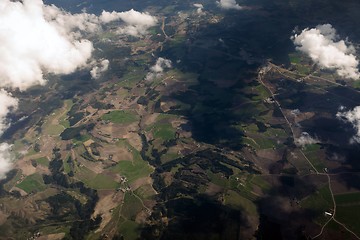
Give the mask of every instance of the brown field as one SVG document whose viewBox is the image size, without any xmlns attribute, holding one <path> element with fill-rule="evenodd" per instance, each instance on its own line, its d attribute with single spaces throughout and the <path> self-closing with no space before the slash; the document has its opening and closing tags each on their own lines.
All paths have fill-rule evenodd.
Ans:
<svg viewBox="0 0 360 240">
<path fill-rule="evenodd" d="M 152 185 L 153 181 L 154 180 L 150 177 L 143 177 L 145 178 L 140 178 L 131 183 L 130 186 L 132 190 L 133 191 L 134 191 L 140 187 L 146 185 Z"/>
<path fill-rule="evenodd" d="M 127 147 L 123 146 L 116 146 L 112 145 L 108 144 L 110 145 L 104 145 L 103 149 L 102 147 L 100 153 L 102 159 L 108 159 L 109 155 L 113 155 L 112 160 L 112 161 L 117 162 L 121 161 L 122 160 L 133 161 L 133 155 L 132 153 Z"/>
<path fill-rule="evenodd" d="M 258 150 L 256 153 L 256 157 L 254 157 L 254 160 L 258 167 L 259 166 L 263 171 L 268 173 L 270 167 L 278 161 L 281 160 L 282 155 L 279 151 L 270 149 L 266 149 L 262 150 Z"/>
<path fill-rule="evenodd" d="M 40 240 L 60 240 L 64 238 L 65 237 L 65 233 L 58 233 L 56 234 L 52 234 L 41 236 L 36 239 Z"/>
<path fill-rule="evenodd" d="M 358 179 L 360 175 L 357 173 L 343 173 L 345 174 L 333 175 L 332 174 L 331 179 L 332 189 L 334 194 L 339 194 L 355 192 L 359 191 L 358 183 Z M 354 182 L 354 184 L 351 183 Z"/>
<path fill-rule="evenodd" d="M 211 196 L 215 196 L 220 193 L 223 192 L 224 189 L 221 187 L 215 184 L 211 183 L 210 182 L 207 186 L 205 193 L 206 194 L 210 195 Z"/>
<path fill-rule="evenodd" d="M 148 114 L 145 116 L 144 117 L 142 122 L 144 126 L 146 126 L 154 124 L 157 118 L 160 114 L 158 113 L 151 113 L 153 114 Z"/>
<path fill-rule="evenodd" d="M 111 210 L 114 209 L 123 201 L 124 195 L 121 191 L 117 192 L 116 191 L 104 190 L 99 190 L 98 192 L 99 196 L 99 200 L 96 205 L 94 212 L 92 216 L 94 218 L 99 215 L 102 217 L 102 221 L 99 228 L 95 232 L 99 232 L 103 230 L 106 225 L 110 222 L 112 218 L 112 214 Z"/>
<path fill-rule="evenodd" d="M 2 204 L 2 213 L 5 215 L 10 214 L 10 213 L 20 217 L 26 219 L 30 222 L 34 223 L 38 220 L 44 220 L 48 216 L 50 209 L 49 204 L 41 200 L 45 199 L 58 193 L 60 191 L 53 188 L 49 188 L 45 190 L 45 191 L 33 194 L 33 195 L 18 199 L 15 199 L 11 197 L 6 197 L 1 199 L 0 203 Z"/>
<path fill-rule="evenodd" d="M 127 139 L 127 140 L 131 146 L 135 148 L 137 151 L 141 151 L 142 147 L 142 142 L 140 137 L 137 133 L 133 132 L 129 132 L 123 136 L 125 137 L 123 138 Z"/>
</svg>

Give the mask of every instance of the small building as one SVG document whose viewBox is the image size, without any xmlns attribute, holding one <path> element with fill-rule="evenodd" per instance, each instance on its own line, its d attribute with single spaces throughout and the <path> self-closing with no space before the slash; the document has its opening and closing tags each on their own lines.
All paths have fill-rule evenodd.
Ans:
<svg viewBox="0 0 360 240">
<path fill-rule="evenodd" d="M 326 216 L 332 216 L 332 213 L 325 211 L 324 214 Z"/>
</svg>

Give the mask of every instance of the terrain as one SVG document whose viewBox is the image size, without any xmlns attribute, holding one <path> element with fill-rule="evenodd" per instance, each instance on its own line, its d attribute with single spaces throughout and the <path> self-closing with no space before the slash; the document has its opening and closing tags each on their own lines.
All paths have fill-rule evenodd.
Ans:
<svg viewBox="0 0 360 240">
<path fill-rule="evenodd" d="M 35 87 L 26 92 L 13 93 L 24 103 L 11 117 L 13 123 L 1 138 L 14 144 L 15 167 L 0 184 L 0 239 L 295 239 L 359 239 L 360 178 L 359 151 L 358 144 L 349 142 L 356 131 L 351 125 L 343 122 L 336 115 L 340 107 L 353 108 L 360 104 L 360 87 L 358 82 L 340 78 L 335 72 L 322 69 L 303 54 L 295 50 L 290 39 L 293 28 L 330 21 L 354 41 L 360 40 L 359 30 L 350 31 L 344 25 L 355 18 L 351 10 L 348 15 L 332 14 L 339 6 L 339 2 L 327 1 L 297 3 L 293 1 L 261 1 L 243 2 L 250 8 L 243 11 L 221 12 L 213 1 L 204 1 L 209 8 L 204 15 L 199 15 L 190 1 L 152 4 L 147 1 L 131 1 L 122 8 L 136 7 L 156 15 L 161 22 L 142 38 L 116 35 L 116 22 L 103 32 L 90 36 L 97 49 L 96 55 L 110 59 L 110 69 L 99 79 L 92 81 L 87 69 L 65 76 L 52 76 L 47 86 Z M 172 67 L 164 68 L 162 73 L 149 76 L 159 57 L 172 60 Z M 304 144 L 297 142 L 305 132 L 317 138 L 312 142 Z M 95 6 L 94 13 L 117 4 L 109 1 Z M 352 0 L 340 7 L 359 10 L 360 6 Z M 324 6 L 328 7 L 315 15 L 311 9 L 319 9 Z"/>
</svg>

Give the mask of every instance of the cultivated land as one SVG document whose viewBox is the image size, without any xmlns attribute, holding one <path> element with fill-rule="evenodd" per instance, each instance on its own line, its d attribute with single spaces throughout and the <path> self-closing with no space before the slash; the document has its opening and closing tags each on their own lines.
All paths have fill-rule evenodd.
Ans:
<svg viewBox="0 0 360 240">
<path fill-rule="evenodd" d="M 339 106 L 353 107 L 360 102 L 360 94 L 357 83 L 340 79 L 334 73 L 321 70 L 305 56 L 297 52 L 286 53 L 287 66 L 263 60 L 263 55 L 257 52 L 261 45 L 254 47 L 256 36 L 237 39 L 238 32 L 224 34 L 221 42 L 218 38 L 219 30 L 230 28 L 232 22 L 221 13 L 211 12 L 198 16 L 196 10 L 180 5 L 147 9 L 158 15 L 161 23 L 158 27 L 150 29 L 149 34 L 141 38 L 118 36 L 111 27 L 99 35 L 91 36 L 96 45 L 111 62 L 110 70 L 100 80 L 90 80 L 88 74 L 83 72 L 49 82 L 43 96 L 36 98 L 38 89 L 34 89 L 21 99 L 34 103 L 19 110 L 19 116 L 29 116 L 24 125 L 16 125 L 7 135 L 13 142 L 17 160 L 15 169 L 0 184 L 0 238 L 30 239 L 40 233 L 39 239 L 164 239 L 264 239 L 268 236 L 287 239 L 307 238 L 326 239 L 359 239 L 360 227 L 358 223 L 360 204 L 360 166 L 357 162 L 358 150 L 348 142 L 354 132 L 348 125 L 345 131 L 336 131 L 340 121 L 336 117 Z M 150 81 L 145 78 L 158 57 L 165 57 L 174 61 L 172 67 Z M 299 145 L 295 143 L 304 131 L 319 140 L 315 143 Z M 247 45 L 250 50 L 239 49 L 239 45 Z M 265 13 L 253 11 L 261 18 Z M 174 9 L 180 12 L 173 16 Z"/>
</svg>

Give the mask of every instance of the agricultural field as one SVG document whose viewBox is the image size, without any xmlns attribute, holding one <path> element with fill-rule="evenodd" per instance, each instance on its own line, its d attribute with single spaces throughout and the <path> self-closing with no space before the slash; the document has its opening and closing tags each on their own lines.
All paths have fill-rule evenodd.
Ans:
<svg viewBox="0 0 360 240">
<path fill-rule="evenodd" d="M 43 180 L 41 175 L 37 174 L 33 174 L 24 178 L 21 182 L 22 183 L 17 184 L 16 186 L 21 189 L 28 193 L 41 191 L 45 189 L 46 187 L 44 184 Z"/>
<path fill-rule="evenodd" d="M 123 124 L 131 123 L 137 120 L 137 116 L 133 113 L 128 111 L 112 111 L 102 116 L 102 119 L 105 120 L 109 121 L 114 123 Z"/>
<path fill-rule="evenodd" d="M 13 96 L 19 99 L 18 109 L 9 108 L 9 116 L 1 123 L 8 128 L 3 134 L 2 141 L 10 147 L 0 154 L 10 158 L 13 168 L 0 182 L 0 239 L 190 239 L 287 239 L 351 239 L 360 237 L 360 194 L 357 128 L 345 113 L 354 109 L 360 102 L 359 82 L 346 79 L 313 60 L 292 41 L 296 34 L 302 34 L 299 26 L 310 29 L 320 22 L 343 26 L 338 38 L 346 33 L 347 23 L 356 23 L 358 18 L 342 20 L 337 13 L 324 17 L 319 9 L 343 8 L 345 4 L 330 0 L 315 2 L 257 1 L 237 2 L 234 9 L 221 9 L 222 3 L 208 0 L 196 5 L 187 1 L 99 1 L 74 4 L 56 0 L 50 1 L 77 12 L 88 10 L 90 19 L 105 9 L 131 10 L 154 16 L 154 24 L 146 29 L 138 29 L 138 24 L 128 26 L 124 19 L 99 26 L 98 30 L 85 36 L 93 47 L 93 56 L 73 73 L 60 75 L 44 72 L 45 86 L 34 86 L 23 92 L 14 89 Z M 100 69 L 99 60 L 109 60 L 109 65 Z M 352 32 L 344 43 L 346 46 L 357 32 Z M 357 12 L 355 3 L 346 16 Z M 349 53 L 356 55 L 357 44 L 354 49 L 349 45 Z M 75 34 L 81 39 L 85 29 Z M 99 70 L 99 76 L 94 76 L 94 70 Z"/>
<path fill-rule="evenodd" d="M 335 199 L 337 206 L 336 218 L 340 221 L 342 222 L 353 231 L 357 233 L 358 234 L 360 233 L 358 229 L 359 229 L 360 225 L 359 225 L 357 220 L 359 216 L 360 202 L 360 195 L 359 191 L 354 193 L 350 193 L 335 195 Z"/>
</svg>

